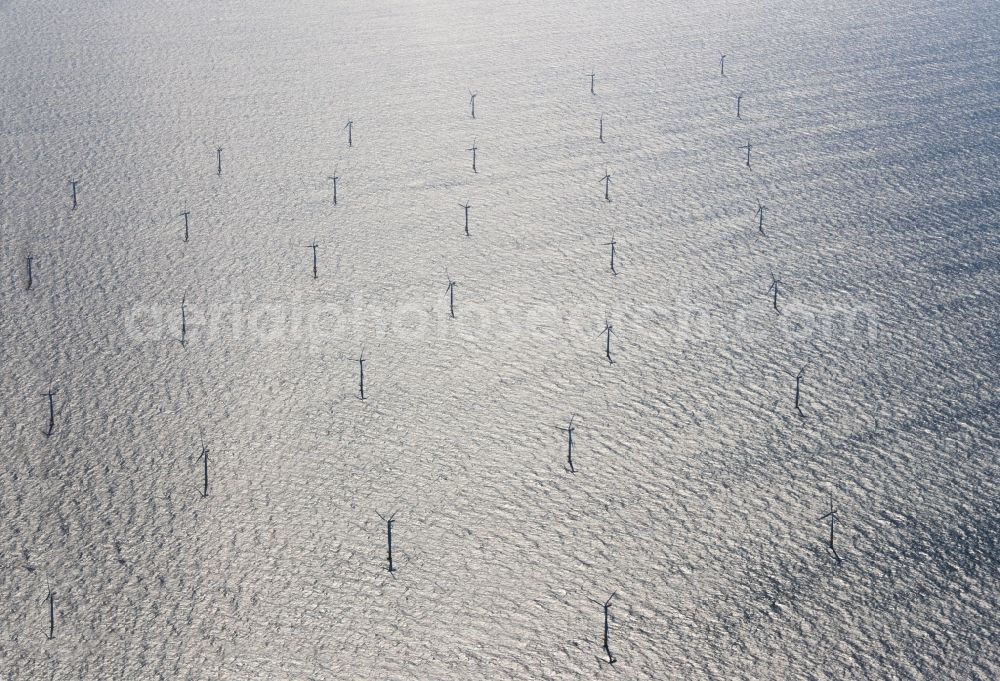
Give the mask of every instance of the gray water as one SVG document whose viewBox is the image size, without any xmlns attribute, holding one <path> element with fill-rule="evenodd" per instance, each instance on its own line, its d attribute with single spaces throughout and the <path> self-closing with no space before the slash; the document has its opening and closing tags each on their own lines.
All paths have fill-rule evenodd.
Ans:
<svg viewBox="0 0 1000 681">
<path fill-rule="evenodd" d="M 0 679 L 335 679 L 996 678 L 998 662 L 998 223 L 1000 15 L 994 2 L 577 2 L 80 0 L 0 1 L 0 396 Z M 613 593 L 610 628 L 613 667 L 602 650 L 602 602 Z M 387 571 L 383 516 L 395 511 L 393 574 Z M 574 416 L 574 474 L 567 469 L 565 424 Z M 837 510 L 835 558 L 827 546 L 830 495 Z M 202 499 L 202 444 L 210 449 L 210 495 Z M 358 400 L 358 357 L 364 351 L 366 401 Z M 49 641 L 48 589 L 55 593 L 55 636 Z M 618 241 L 617 277 L 608 270 L 610 236 Z M 795 376 L 802 368 L 801 418 L 794 409 Z M 54 390 L 55 428 L 48 438 L 48 390 Z M 455 319 L 449 318 L 448 279 L 456 280 Z M 79 180 L 79 208 L 72 210 L 68 180 Z M 613 324 L 611 365 L 600 331 Z M 180 345 L 182 297 L 186 302 L 187 344 Z M 190 241 L 183 243 L 183 210 L 191 211 Z M 779 277 L 779 314 L 767 289 Z M 312 279 L 312 242 L 318 242 L 318 278 Z M 339 175 L 337 207 L 327 177 Z M 738 147 L 752 142 L 752 169 Z M 765 204 L 764 236 L 753 213 Z M 611 172 L 610 203 L 599 179 Z M 477 174 L 466 149 L 477 144 Z"/>
</svg>

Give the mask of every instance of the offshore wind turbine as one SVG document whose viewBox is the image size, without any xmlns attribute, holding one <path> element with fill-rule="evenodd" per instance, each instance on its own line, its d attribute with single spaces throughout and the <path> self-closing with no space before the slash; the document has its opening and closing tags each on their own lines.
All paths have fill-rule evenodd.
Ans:
<svg viewBox="0 0 1000 681">
<path fill-rule="evenodd" d="M 47 585 L 47 595 L 43 601 L 48 603 L 49 619 L 50 626 L 49 627 L 49 631 L 46 637 L 49 640 L 54 639 L 55 617 L 55 592 L 52 590 L 50 585 Z"/>
<path fill-rule="evenodd" d="M 610 350 L 611 338 L 612 335 L 618 336 L 613 330 L 613 326 L 606 320 L 605 329 L 597 336 L 606 335 L 606 356 L 610 364 L 614 363 Z"/>
<path fill-rule="evenodd" d="M 186 296 L 182 296 L 181 308 L 181 333 L 180 344 L 186 348 Z"/>
<path fill-rule="evenodd" d="M 614 237 L 614 234 L 612 234 L 611 241 L 602 244 L 606 246 L 610 246 L 610 269 L 613 274 L 616 275 L 618 274 L 615 267 L 616 247 L 617 242 Z"/>
<path fill-rule="evenodd" d="M 774 310 L 780 314 L 780 309 L 779 311 L 778 305 L 779 285 L 783 282 L 775 276 L 773 272 L 771 273 L 772 283 L 770 287 L 769 286 L 768 292 L 773 292 L 773 306 Z"/>
<path fill-rule="evenodd" d="M 392 537 L 392 533 L 394 522 L 394 518 L 397 512 L 394 512 L 387 518 L 378 513 L 379 517 L 386 522 L 387 538 L 387 553 L 388 565 L 387 569 L 392 574 L 395 570 L 393 560 Z"/>
<path fill-rule="evenodd" d="M 828 546 L 833 555 L 838 562 L 841 560 L 839 555 L 836 550 L 834 540 L 834 536 L 835 520 L 837 512 L 834 507 L 833 500 L 833 496 L 831 491 L 829 502 L 829 511 L 818 519 L 821 520 L 829 519 L 829 533 Z"/>
<path fill-rule="evenodd" d="M 571 416 L 569 421 L 567 427 L 558 427 L 559 430 L 567 433 L 568 439 L 568 449 L 567 460 L 570 472 L 575 474 L 575 470 L 573 462 L 573 431 L 575 430 L 573 423 L 575 416 Z"/>
<path fill-rule="evenodd" d="M 805 416 L 801 409 L 800 402 L 801 404 L 801 387 L 804 376 L 805 367 L 803 367 L 796 376 L 795 398 L 794 407 L 800 417 L 804 418 Z"/>
<path fill-rule="evenodd" d="M 340 178 L 336 175 L 337 171 L 335 167 L 334 176 L 328 176 L 328 180 L 332 181 L 333 185 L 333 205 L 336 206 L 338 202 L 337 187 L 337 183 Z"/>
<path fill-rule="evenodd" d="M 54 418 L 54 390 L 50 389 L 45 395 L 47 397 L 49 409 L 49 417 L 48 428 L 44 433 L 47 438 L 53 434 L 55 421 Z"/>
<path fill-rule="evenodd" d="M 364 357 L 364 350 L 363 348 L 360 357 L 356 360 L 359 365 L 359 386 L 360 392 L 359 399 L 363 401 L 366 399 L 365 392 L 364 369 L 364 365 L 366 361 Z"/>
<path fill-rule="evenodd" d="M 477 150 L 476 141 L 474 140 L 473 144 L 470 148 L 466 149 L 472 153 L 472 168 L 475 174 L 478 172 L 476 166 L 476 158 Z"/>
<path fill-rule="evenodd" d="M 608 658 L 608 663 L 614 665 L 617 661 L 610 649 L 610 638 L 609 634 L 610 624 L 610 612 L 611 602 L 617 592 L 614 592 L 607 600 L 603 602 L 591 600 L 595 603 L 602 606 L 604 618 L 603 627 L 603 642 L 602 647 Z"/>
<path fill-rule="evenodd" d="M 464 208 L 464 224 L 465 234 L 467 237 L 471 236 L 469 230 L 469 210 L 471 206 L 467 200 L 464 204 L 458 204 Z"/>
<path fill-rule="evenodd" d="M 312 270 L 314 279 L 318 278 L 317 257 L 317 253 L 318 245 L 315 241 L 306 247 L 312 249 Z"/>
<path fill-rule="evenodd" d="M 605 183 L 605 198 L 607 202 L 611 202 L 609 194 L 609 190 L 611 179 L 610 173 L 606 170 L 605 176 L 601 178 L 600 182 Z"/>
<path fill-rule="evenodd" d="M 203 461 L 203 489 L 201 493 L 202 497 L 207 499 L 209 490 L 209 449 L 204 442 L 204 437 L 202 433 L 202 438 L 201 453 L 196 461 Z"/>
<path fill-rule="evenodd" d="M 455 319 L 454 304 L 454 293 L 456 282 L 451 279 L 449 274 L 448 279 L 448 284 L 446 290 L 449 296 L 449 300 L 450 314 L 451 318 Z"/>
</svg>

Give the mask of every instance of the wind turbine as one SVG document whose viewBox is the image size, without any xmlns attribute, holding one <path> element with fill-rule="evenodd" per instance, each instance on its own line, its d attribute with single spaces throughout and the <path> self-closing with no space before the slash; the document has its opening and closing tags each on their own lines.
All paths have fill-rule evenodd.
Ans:
<svg viewBox="0 0 1000 681">
<path fill-rule="evenodd" d="M 609 190 L 611 179 L 610 173 L 606 170 L 605 176 L 601 178 L 600 182 L 605 182 L 605 198 L 607 202 L 611 202 L 609 194 Z"/>
<path fill-rule="evenodd" d="M 616 246 L 617 242 L 614 237 L 614 234 L 612 234 L 611 240 L 602 245 L 610 246 L 610 269 L 615 276 L 617 273 L 615 266 Z"/>
<path fill-rule="evenodd" d="M 471 206 L 467 200 L 465 204 L 458 204 L 464 208 L 464 215 L 465 219 L 464 223 L 465 233 L 466 237 L 471 236 L 469 230 L 469 210 Z"/>
<path fill-rule="evenodd" d="M 337 170 L 335 167 L 334 176 L 328 176 L 328 180 L 332 181 L 333 185 L 333 203 L 335 207 L 337 204 L 337 183 L 340 178 L 337 175 Z"/>
<path fill-rule="evenodd" d="M 359 380 L 360 394 L 359 399 L 363 401 L 367 398 L 365 397 L 364 380 L 364 364 L 366 360 L 364 358 L 364 349 L 362 349 L 361 355 L 357 360 L 359 364 Z"/>
<path fill-rule="evenodd" d="M 475 174 L 478 172 L 476 168 L 476 156 L 477 148 L 475 140 L 472 146 L 466 150 L 472 152 L 472 168 Z"/>
<path fill-rule="evenodd" d="M 54 605 L 55 594 L 47 580 L 47 595 L 43 600 L 43 602 L 48 602 L 49 608 L 49 616 L 50 624 L 49 631 L 46 637 L 49 640 L 54 639 L 55 615 L 55 603 Z"/>
<path fill-rule="evenodd" d="M 51 389 L 45 394 L 48 400 L 49 410 L 49 422 L 47 431 L 45 431 L 45 436 L 48 438 L 53 434 L 54 430 L 54 391 Z"/>
<path fill-rule="evenodd" d="M 315 241 L 306 247 L 312 250 L 313 271 L 314 279 L 318 278 L 317 263 L 317 253 L 318 245 Z"/>
<path fill-rule="evenodd" d="M 841 560 L 836 550 L 834 542 L 834 534 L 835 520 L 837 512 L 834 507 L 832 492 L 830 493 L 829 506 L 830 510 L 818 519 L 821 520 L 829 519 L 829 548 L 838 562 Z"/>
<path fill-rule="evenodd" d="M 615 363 L 611 355 L 610 348 L 611 336 L 615 335 L 617 338 L 617 334 L 613 331 L 613 327 L 606 318 L 606 324 L 604 330 L 597 335 L 606 335 L 606 356 L 610 364 Z"/>
<path fill-rule="evenodd" d="M 602 647 L 607 655 L 609 664 L 614 665 L 617 661 L 610 650 L 609 639 L 610 609 L 612 599 L 615 597 L 617 592 L 614 592 L 606 601 L 602 602 L 591 599 L 594 603 L 602 606 L 604 615 L 603 638 L 603 643 Z"/>
<path fill-rule="evenodd" d="M 379 517 L 386 522 L 387 532 L 387 545 L 388 571 L 392 574 L 395 570 L 393 562 L 392 541 L 392 530 L 395 516 L 398 511 L 394 512 L 387 518 L 378 513 Z"/>
<path fill-rule="evenodd" d="M 446 291 L 449 295 L 450 314 L 451 318 L 455 319 L 454 306 L 454 291 L 456 282 L 451 279 L 449 274 L 448 276 L 448 283 Z"/>
<path fill-rule="evenodd" d="M 203 462 L 203 489 L 201 493 L 203 498 L 207 498 L 209 489 L 209 449 L 204 442 L 204 436 L 202 432 L 201 452 L 197 460 Z"/>
<path fill-rule="evenodd" d="M 801 385 L 803 380 L 805 367 L 803 367 L 796 376 L 795 401 L 795 408 L 798 414 L 802 418 L 806 418 L 800 407 L 801 389 Z"/>
<path fill-rule="evenodd" d="M 773 306 L 776 312 L 780 313 L 778 306 L 779 284 L 784 283 L 775 276 L 773 272 L 771 272 L 772 283 L 767 292 L 773 292 Z"/>
<path fill-rule="evenodd" d="M 186 296 L 182 296 L 181 311 L 181 335 L 180 342 L 182 346 L 186 348 Z"/>
<path fill-rule="evenodd" d="M 575 474 L 575 470 L 572 457 L 573 451 L 573 434 L 574 428 L 573 423 L 575 416 L 571 416 L 567 427 L 558 427 L 559 430 L 567 433 L 568 437 L 568 463 L 571 473 Z"/>
</svg>

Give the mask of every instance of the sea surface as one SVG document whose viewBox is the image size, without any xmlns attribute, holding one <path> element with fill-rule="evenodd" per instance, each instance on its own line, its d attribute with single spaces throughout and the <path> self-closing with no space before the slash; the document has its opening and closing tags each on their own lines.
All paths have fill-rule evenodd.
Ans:
<svg viewBox="0 0 1000 681">
<path fill-rule="evenodd" d="M 63 680 L 898 679 L 1000 678 L 1000 181 L 1000 5 L 986 0 L 823 1 L 473 0 L 0 0 L 0 680 Z M 385 520 L 393 513 L 393 569 L 388 572 Z M 606 650 L 603 605 L 611 595 Z"/>
</svg>

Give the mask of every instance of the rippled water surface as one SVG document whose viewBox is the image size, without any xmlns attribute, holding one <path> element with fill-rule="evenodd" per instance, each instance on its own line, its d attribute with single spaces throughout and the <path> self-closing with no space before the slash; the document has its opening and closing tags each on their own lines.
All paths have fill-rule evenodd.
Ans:
<svg viewBox="0 0 1000 681">
<path fill-rule="evenodd" d="M 0 679 L 338 679 L 997 678 L 997 652 L 1000 255 L 996 169 L 1000 142 L 1000 12 L 983 0 L 886 2 L 407 1 L 0 0 L 0 652 Z M 379 515 L 393 513 L 394 574 L 386 570 L 385 526 Z M 602 604 L 613 592 L 609 627 L 614 666 L 605 661 Z M 835 557 L 827 546 L 830 495 L 836 508 Z M 565 425 L 573 416 L 573 474 L 568 470 Z M 358 400 L 358 356 L 365 353 L 365 401 Z M 202 445 L 209 449 L 209 495 L 203 491 Z M 455 319 L 449 316 L 448 279 L 455 280 Z M 608 363 L 604 324 L 614 327 Z M 613 235 L 618 275 L 608 269 Z"/>
</svg>

